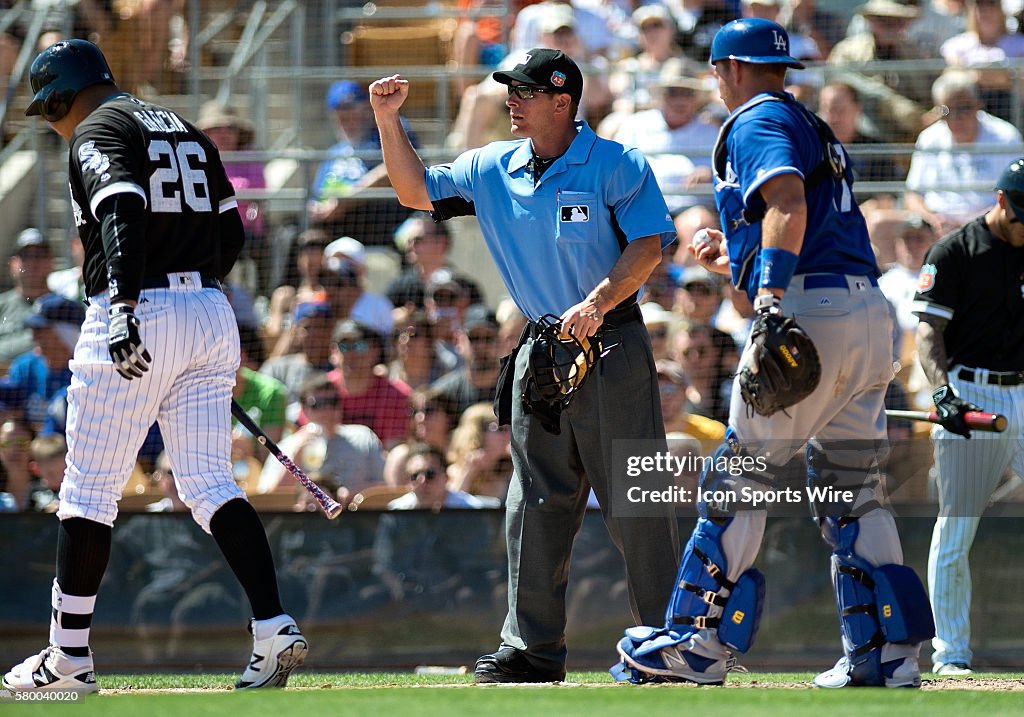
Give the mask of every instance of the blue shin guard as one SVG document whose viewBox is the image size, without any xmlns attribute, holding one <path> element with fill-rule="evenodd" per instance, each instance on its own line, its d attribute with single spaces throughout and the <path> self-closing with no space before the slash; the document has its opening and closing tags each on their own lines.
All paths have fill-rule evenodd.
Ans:
<svg viewBox="0 0 1024 717">
<path fill-rule="evenodd" d="M 666 618 L 667 627 L 683 634 L 707 628 L 717 629 L 719 641 L 729 647 L 745 653 L 751 647 L 759 625 L 764 593 L 764 578 L 760 571 L 752 568 L 746 571 L 734 582 L 727 579 L 728 566 L 722 545 L 722 535 L 731 521 L 701 518 L 685 549 L 674 589 L 669 601 Z"/>
<path fill-rule="evenodd" d="M 860 525 L 857 520 L 826 518 L 822 525 L 822 533 L 833 548 L 832 575 L 845 657 L 846 685 L 882 686 L 893 681 L 882 662 L 882 648 L 886 643 L 914 645 L 934 636 L 934 626 L 928 599 L 923 585 L 912 569 L 903 565 L 890 564 L 874 567 L 853 551 Z M 836 684 L 822 686 L 842 686 Z"/>
<path fill-rule="evenodd" d="M 764 595 L 764 577 L 757 569 L 748 569 L 734 582 L 726 578 L 728 568 L 722 544 L 722 535 L 731 521 L 701 518 L 685 549 L 673 592 L 670 598 L 664 628 L 640 627 L 628 629 L 617 647 L 623 662 L 610 670 L 616 678 L 639 682 L 655 679 L 674 679 L 706 684 L 720 684 L 725 678 L 725 650 L 720 646 L 705 647 L 714 637 L 702 631 L 715 629 L 718 643 L 744 653 L 752 646 L 759 625 Z"/>
</svg>

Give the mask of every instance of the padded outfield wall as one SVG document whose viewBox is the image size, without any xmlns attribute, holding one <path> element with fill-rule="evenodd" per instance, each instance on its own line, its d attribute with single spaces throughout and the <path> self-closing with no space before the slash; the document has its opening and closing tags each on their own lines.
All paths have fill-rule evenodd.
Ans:
<svg viewBox="0 0 1024 717">
<path fill-rule="evenodd" d="M 495 648 L 505 606 L 502 511 L 452 511 L 444 513 L 353 513 L 331 523 L 311 514 L 264 515 L 278 565 L 284 601 L 311 640 L 310 669 L 404 668 L 419 665 L 470 665 L 478 654 Z M 235 670 L 245 663 L 251 644 L 244 628 L 249 608 L 212 541 L 184 514 L 125 514 L 117 521 L 111 564 L 102 587 L 92 634 L 99 670 Z M 828 551 L 809 518 L 770 518 L 758 564 L 768 578 L 766 609 L 756 646 L 740 662 L 756 669 L 811 669 L 827 667 L 840 651 L 828 575 Z M 1020 518 L 985 517 L 973 550 L 975 598 L 972 610 L 976 668 L 1024 668 L 1024 540 Z M 0 664 L 13 664 L 44 645 L 58 522 L 53 515 L 0 515 Z M 597 512 L 590 511 L 577 541 L 568 600 L 570 668 L 601 668 L 613 663 L 614 643 L 628 621 L 622 566 Z M 908 562 L 923 574 L 932 522 L 929 517 L 905 517 L 898 520 Z M 689 534 L 694 518 L 680 518 L 681 535 Z"/>
</svg>

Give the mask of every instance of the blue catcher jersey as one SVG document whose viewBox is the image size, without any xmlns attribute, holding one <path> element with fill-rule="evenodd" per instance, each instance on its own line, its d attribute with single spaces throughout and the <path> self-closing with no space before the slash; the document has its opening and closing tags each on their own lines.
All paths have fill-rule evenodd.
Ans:
<svg viewBox="0 0 1024 717">
<path fill-rule="evenodd" d="M 879 275 L 864 219 L 854 199 L 848 156 L 833 136 L 831 150 L 812 122 L 816 119 L 790 95 L 765 94 L 757 96 L 735 110 L 724 123 L 715 147 L 715 196 L 722 226 L 727 238 L 733 284 L 753 298 L 760 273 L 761 223 L 765 205 L 758 189 L 767 180 L 780 174 L 795 173 L 806 183 L 807 226 L 795 274 L 819 273 Z M 844 178 L 836 180 L 829 171 L 818 182 L 813 176 L 830 151 L 835 163 L 844 170 Z"/>
</svg>

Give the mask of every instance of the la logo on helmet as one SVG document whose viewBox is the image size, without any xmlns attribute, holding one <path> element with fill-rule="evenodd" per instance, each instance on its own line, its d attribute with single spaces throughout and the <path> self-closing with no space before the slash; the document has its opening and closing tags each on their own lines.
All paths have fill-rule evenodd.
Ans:
<svg viewBox="0 0 1024 717">
<path fill-rule="evenodd" d="M 785 36 L 780 34 L 777 30 L 772 30 L 774 38 L 774 45 L 776 50 L 783 52 L 787 52 L 787 42 Z"/>
</svg>

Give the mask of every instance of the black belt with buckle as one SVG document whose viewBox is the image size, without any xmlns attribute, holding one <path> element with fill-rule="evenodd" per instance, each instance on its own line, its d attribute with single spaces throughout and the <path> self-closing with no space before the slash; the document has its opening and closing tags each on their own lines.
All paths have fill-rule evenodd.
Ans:
<svg viewBox="0 0 1024 717">
<path fill-rule="evenodd" d="M 171 288 L 172 284 L 172 276 L 178 275 L 178 273 L 173 273 L 169 275 L 162 275 L 151 277 L 147 277 L 143 279 L 141 287 L 144 290 L 148 289 Z M 200 283 L 202 288 L 211 288 L 223 290 L 220 280 L 214 277 L 204 275 L 200 275 Z M 186 275 L 193 272 L 182 272 L 181 274 Z"/>
<path fill-rule="evenodd" d="M 1016 386 L 1024 383 L 1024 371 L 1008 372 L 1003 372 L 989 371 L 985 377 L 984 383 L 991 385 L 1004 386 Z M 963 380 L 974 383 L 978 382 L 979 375 L 974 370 L 967 368 L 961 368 L 958 373 L 958 377 Z"/>
<path fill-rule="evenodd" d="M 606 313 L 603 318 L 601 328 L 605 328 L 622 326 L 633 321 L 642 321 L 642 315 L 638 304 L 634 302 L 626 306 L 620 306 Z M 537 323 L 529 320 L 520 343 L 527 337 L 534 338 L 538 335 L 539 329 Z"/>
</svg>

